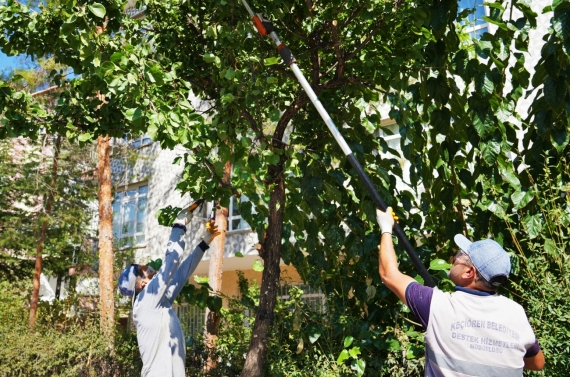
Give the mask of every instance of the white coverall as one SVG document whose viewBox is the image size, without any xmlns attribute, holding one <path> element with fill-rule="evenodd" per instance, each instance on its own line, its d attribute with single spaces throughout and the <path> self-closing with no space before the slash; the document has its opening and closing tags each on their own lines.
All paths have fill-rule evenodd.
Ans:
<svg viewBox="0 0 570 377">
<path fill-rule="evenodd" d="M 163 264 L 158 272 L 138 295 L 134 298 L 133 307 L 133 316 L 137 334 L 137 339 L 143 364 L 141 377 L 185 377 L 186 344 L 181 324 L 172 306 L 174 300 L 188 280 L 202 258 L 209 246 L 203 241 L 195 248 L 191 255 L 183 260 L 185 244 L 184 239 L 185 227 L 176 224 L 172 229 Z"/>
</svg>

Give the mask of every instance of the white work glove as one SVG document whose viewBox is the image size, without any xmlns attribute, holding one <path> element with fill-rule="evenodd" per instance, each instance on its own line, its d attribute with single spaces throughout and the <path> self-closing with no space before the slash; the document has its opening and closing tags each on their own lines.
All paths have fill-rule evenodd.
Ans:
<svg viewBox="0 0 570 377">
<path fill-rule="evenodd" d="M 212 224 L 208 227 L 207 227 L 204 237 L 203 235 L 203 240 L 206 244 L 210 245 L 213 240 L 219 235 L 222 233 L 218 230 L 218 229 L 217 225 L 211 223 Z"/>
<path fill-rule="evenodd" d="M 376 214 L 377 212 L 377 221 L 381 229 L 381 234 L 388 233 L 392 234 L 392 230 L 394 226 L 395 221 L 399 219 L 394 213 L 391 207 L 387 207 L 386 212 L 380 211 L 382 210 L 377 209 Z"/>
<path fill-rule="evenodd" d="M 179 212 L 175 221 L 174 220 L 174 224 L 187 225 L 192 220 L 193 216 L 193 212 L 188 208 Z"/>
</svg>

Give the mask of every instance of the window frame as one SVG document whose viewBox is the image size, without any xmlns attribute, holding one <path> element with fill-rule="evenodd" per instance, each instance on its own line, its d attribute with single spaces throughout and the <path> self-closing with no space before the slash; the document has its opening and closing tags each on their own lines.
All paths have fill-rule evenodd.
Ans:
<svg viewBox="0 0 570 377">
<path fill-rule="evenodd" d="M 146 236 L 147 226 L 146 222 L 148 214 L 148 183 L 144 182 L 135 185 L 131 185 L 124 187 L 115 191 L 112 207 L 113 211 L 113 232 L 114 244 L 119 246 L 119 248 L 141 247 L 147 244 Z M 135 212 L 133 216 L 134 223 L 132 232 L 123 233 L 125 225 L 125 209 L 130 203 L 134 203 Z M 140 200 L 145 199 L 146 201 L 144 219 L 139 223 Z M 115 214 L 115 206 L 118 202 L 119 208 L 118 219 L 120 220 L 117 225 Z M 137 224 L 143 223 L 143 229 L 137 232 Z M 146 186 L 146 191 L 141 194 L 140 189 Z M 127 195 L 128 192 L 136 191 L 135 195 Z M 137 241 L 140 236 L 145 237 L 141 242 Z M 114 231 L 118 228 L 118 234 Z M 123 239 L 126 242 L 122 243 Z"/>
<path fill-rule="evenodd" d="M 471 27 L 469 24 L 465 24 L 465 32 L 473 39 L 479 39 L 482 35 L 482 33 L 477 33 L 481 30 L 486 28 L 488 33 L 490 30 L 490 23 L 485 21 L 481 18 L 484 22 L 478 25 L 477 26 L 477 22 L 478 18 L 475 17 L 475 12 L 471 14 L 474 18 L 473 23 L 474 23 Z M 475 8 L 479 6 L 483 7 L 484 16 L 489 17 L 490 15 L 490 11 L 489 7 L 484 5 L 486 1 L 482 0 L 472 0 L 475 2 L 481 4 L 474 4 L 474 6 L 469 8 L 464 8 L 461 10 L 458 9 L 458 13 L 465 9 L 471 9 Z M 458 0 L 458 7 L 460 1 Z"/>
<path fill-rule="evenodd" d="M 252 230 L 251 226 L 243 218 L 239 212 L 239 209 L 235 208 L 236 202 L 237 199 L 233 196 L 231 196 L 229 205 L 228 210 L 228 216 L 227 233 L 247 232 Z M 233 226 L 233 221 L 236 221 L 239 220 L 241 225 L 242 223 L 246 224 L 246 227 L 234 229 Z M 241 201 L 246 200 L 244 201 L 249 201 L 248 197 L 242 194 L 240 200 Z M 238 215 L 232 215 L 234 208 Z"/>
</svg>

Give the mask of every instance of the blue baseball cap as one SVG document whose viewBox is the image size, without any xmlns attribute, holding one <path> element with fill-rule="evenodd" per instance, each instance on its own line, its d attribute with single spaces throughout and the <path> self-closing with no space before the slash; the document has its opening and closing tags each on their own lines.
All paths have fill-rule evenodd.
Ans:
<svg viewBox="0 0 570 377">
<path fill-rule="evenodd" d="M 494 240 L 488 239 L 472 242 L 461 234 L 457 234 L 454 238 L 455 243 L 467 254 L 475 267 L 483 277 L 487 281 L 493 285 L 498 286 L 506 281 L 510 273 L 511 267 L 511 263 L 510 258 L 506 251 Z"/>
<path fill-rule="evenodd" d="M 122 295 L 129 296 L 133 296 L 135 292 L 136 279 L 139 273 L 139 269 L 137 264 L 131 264 L 123 270 L 119 278 L 118 285 L 119 290 Z"/>
</svg>

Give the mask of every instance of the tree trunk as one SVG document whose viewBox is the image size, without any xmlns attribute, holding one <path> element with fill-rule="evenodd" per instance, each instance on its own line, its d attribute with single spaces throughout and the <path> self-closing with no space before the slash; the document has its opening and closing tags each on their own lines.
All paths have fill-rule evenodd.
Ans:
<svg viewBox="0 0 570 377">
<path fill-rule="evenodd" d="M 110 336 L 113 332 L 114 320 L 114 313 L 113 266 L 114 260 L 112 222 L 112 194 L 111 179 L 110 156 L 110 136 L 99 136 L 97 143 L 98 163 L 98 177 L 99 189 L 98 193 L 99 207 L 99 276 L 100 298 L 100 325 L 103 333 Z"/>
<path fill-rule="evenodd" d="M 216 213 L 216 224 L 221 234 L 215 238 L 211 249 L 209 271 L 209 284 L 214 292 L 219 292 L 222 288 L 223 260 L 225 251 L 226 232 L 228 227 L 228 208 L 222 207 Z M 211 311 L 207 308 L 206 315 L 206 345 L 209 349 L 209 356 L 205 368 L 206 371 L 213 369 L 216 365 L 216 358 L 212 357 L 214 351 L 216 346 L 216 342 L 219 330 L 220 318 L 219 314 Z M 224 171 L 223 184 L 229 184 L 231 175 L 231 162 L 225 162 Z"/>
<path fill-rule="evenodd" d="M 55 298 L 56 300 L 60 300 L 61 287 L 63 278 L 63 276 L 62 274 L 58 274 L 56 284 L 55 294 Z"/>
<path fill-rule="evenodd" d="M 61 140 L 60 136 L 58 134 L 54 147 L 53 153 L 52 178 L 48 190 L 44 216 L 40 217 L 41 224 L 40 233 L 36 242 L 36 255 L 35 268 L 33 278 L 33 287 L 30 306 L 29 325 L 30 329 L 34 327 L 36 323 L 36 317 L 39 300 L 40 282 L 43 266 L 43 250 L 45 238 L 47 233 L 49 217 L 51 212 L 57 175 L 58 165 L 59 151 Z M 41 154 L 45 154 L 43 150 Z"/>
<path fill-rule="evenodd" d="M 262 377 L 268 346 L 268 329 L 273 324 L 274 308 L 280 282 L 280 260 L 281 242 L 283 227 L 283 213 L 285 205 L 285 192 L 283 179 L 277 170 L 277 166 L 270 166 L 269 172 L 271 177 L 275 177 L 273 183 L 273 190 L 270 194 L 268 226 L 260 254 L 264 262 L 260 293 L 260 300 L 251 337 L 249 349 L 241 377 Z"/>
</svg>

